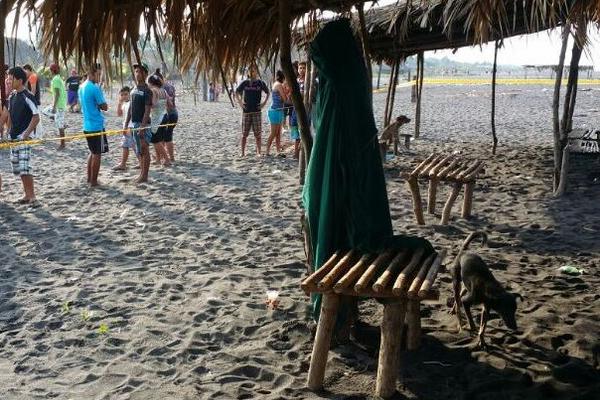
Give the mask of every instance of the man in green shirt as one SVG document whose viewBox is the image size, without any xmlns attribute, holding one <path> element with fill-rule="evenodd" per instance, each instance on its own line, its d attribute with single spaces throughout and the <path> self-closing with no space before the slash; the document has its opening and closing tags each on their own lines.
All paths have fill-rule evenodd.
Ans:
<svg viewBox="0 0 600 400">
<path fill-rule="evenodd" d="M 64 131 L 65 127 L 64 121 L 66 108 L 67 97 L 65 85 L 59 73 L 60 71 L 58 64 L 54 63 L 49 67 L 53 77 L 51 81 L 51 88 L 53 99 L 52 113 L 54 116 L 55 125 L 59 132 L 60 137 L 64 137 L 65 135 Z M 57 149 L 61 150 L 65 148 L 65 141 L 61 139 L 60 145 Z"/>
</svg>

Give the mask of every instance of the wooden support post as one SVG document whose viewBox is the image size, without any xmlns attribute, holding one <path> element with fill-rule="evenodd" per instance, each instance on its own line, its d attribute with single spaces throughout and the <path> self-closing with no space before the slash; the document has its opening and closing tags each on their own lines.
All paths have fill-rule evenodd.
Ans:
<svg viewBox="0 0 600 400">
<path fill-rule="evenodd" d="M 421 302 L 417 299 L 408 300 L 406 316 L 407 331 L 406 335 L 407 339 L 407 349 L 411 351 L 418 349 L 420 345 L 421 337 L 421 330 L 420 307 Z"/>
<path fill-rule="evenodd" d="M 417 177 L 411 175 L 407 180 L 407 184 L 411 193 L 412 197 L 413 208 L 416 220 L 419 225 L 424 225 L 425 223 L 422 207 L 420 191 Z"/>
<path fill-rule="evenodd" d="M 438 178 L 434 176 L 429 179 L 428 199 L 427 210 L 429 214 L 434 214 L 435 212 L 437 189 L 437 187 L 439 182 Z"/>
<path fill-rule="evenodd" d="M 371 62 L 369 40 L 369 36 L 367 31 L 365 18 L 364 13 L 364 3 L 354 5 L 356 6 L 359 22 L 360 31 L 360 35 L 365 65 L 367 71 L 367 75 L 369 82 L 369 94 L 372 95 L 372 84 L 373 76 Z"/>
<path fill-rule="evenodd" d="M 495 45 L 494 60 L 493 64 L 492 87 L 492 96 L 491 103 L 492 101 L 491 108 L 492 108 L 491 113 L 491 126 L 493 139 L 493 143 L 492 154 L 495 155 L 498 141 L 496 134 L 495 117 L 495 104 L 496 86 L 497 64 L 497 58 L 498 50 L 502 43 L 498 40 L 496 40 Z"/>
<path fill-rule="evenodd" d="M 556 72 L 555 84 L 554 88 L 552 108 L 553 112 L 554 161 L 553 182 L 553 190 L 556 191 L 558 187 L 560 177 L 561 159 L 562 154 L 560 124 L 559 116 L 560 94 L 560 90 L 562 82 L 562 76 L 564 68 L 564 63 L 570 30 L 570 25 L 566 24 L 562 29 L 562 40 L 561 49 L 559 57 L 559 61 Z"/>
<path fill-rule="evenodd" d="M 464 186 L 465 190 L 464 191 L 464 197 L 462 211 L 461 216 L 466 219 L 471 216 L 475 181 L 465 182 Z"/>
<path fill-rule="evenodd" d="M 291 61 L 291 24 L 292 22 L 291 13 L 293 6 L 293 0 L 279 0 L 279 33 L 280 55 L 280 63 L 286 79 L 291 87 L 291 93 L 292 101 L 298 120 L 304 159 L 299 163 L 301 168 L 300 177 L 300 184 L 304 184 L 304 168 L 309 162 L 313 143 L 308 120 L 308 116 L 303 101 L 302 96 Z"/>
<path fill-rule="evenodd" d="M 396 91 L 398 83 L 399 70 L 400 66 L 400 61 L 396 61 L 395 68 L 394 77 L 391 95 L 390 103 L 390 107 L 389 107 L 387 120 L 389 125 L 392 121 L 393 116 L 395 99 Z"/>
<path fill-rule="evenodd" d="M 417 101 L 416 109 L 415 114 L 415 133 L 414 135 L 415 139 L 418 139 L 420 134 L 421 110 L 422 90 L 424 74 L 424 54 L 422 51 L 418 53 L 417 63 L 418 62 L 420 66 L 419 71 L 420 75 L 418 78 Z"/>
<path fill-rule="evenodd" d="M 376 385 L 376 395 L 386 399 L 394 395 L 396 388 L 397 379 L 400 362 L 400 351 L 401 337 L 400 333 L 404 322 L 406 311 L 406 301 L 401 301 L 384 305 L 383 318 L 381 326 L 381 338 Z"/>
<path fill-rule="evenodd" d="M 386 102 L 384 112 L 384 117 L 383 126 L 386 127 L 388 126 L 390 121 L 388 120 L 389 108 L 391 98 L 393 82 L 394 82 L 394 78 L 395 66 L 397 61 L 393 61 L 391 65 L 391 69 L 390 74 L 388 88 L 386 98 Z"/>
<path fill-rule="evenodd" d="M 460 192 L 462 184 L 460 183 L 454 183 L 452 191 L 444 207 L 440 223 L 443 225 L 447 225 L 450 218 L 452 208 Z"/>
<path fill-rule="evenodd" d="M 307 385 L 310 390 L 317 391 L 322 389 L 329 349 L 335 323 L 338 308 L 340 300 L 340 296 L 333 294 L 324 294 L 323 297 L 319 321 L 317 328 L 310 364 L 308 376 L 308 381 Z"/>
</svg>

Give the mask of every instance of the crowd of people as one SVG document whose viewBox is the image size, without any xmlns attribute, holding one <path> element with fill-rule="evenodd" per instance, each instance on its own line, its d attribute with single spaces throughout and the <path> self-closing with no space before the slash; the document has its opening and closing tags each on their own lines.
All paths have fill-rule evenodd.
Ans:
<svg viewBox="0 0 600 400">
<path fill-rule="evenodd" d="M 122 136 L 121 146 L 123 151 L 121 162 L 112 169 L 118 171 L 126 170 L 130 150 L 134 150 L 138 160 L 139 175 L 135 182 L 147 182 L 151 162 L 150 145 L 154 147 L 156 165 L 171 166 L 175 159 L 173 132 L 178 120 L 178 115 L 175 100 L 176 95 L 174 86 L 164 78 L 159 68 L 150 75 L 147 64 L 140 63 L 133 65 L 135 84 L 132 88 L 126 86 L 121 89 L 116 113 L 124 119 L 119 131 Z M 82 111 L 83 129 L 90 154 L 87 161 L 87 182 L 91 188 L 99 185 L 98 178 L 103 154 L 108 152 L 108 141 L 105 132 L 106 126 L 104 113 L 109 109 L 99 82 L 101 78 L 101 66 L 95 63 L 88 68 L 86 78 L 82 83 L 75 69 L 64 82 L 60 74 L 60 67 L 52 63 L 49 68 L 52 75 L 50 86 L 52 102 L 43 112 L 52 119 L 60 137 L 65 138 L 65 113 L 68 107 L 73 112 Z M 41 113 L 40 88 L 38 78 L 30 65 L 8 68 L 4 91 L 8 98 L 0 115 L 0 139 L 4 139 L 5 128 L 7 139 L 11 141 L 10 156 L 13 174 L 20 177 L 25 195 L 17 203 L 38 206 L 35 194 L 32 164 L 32 146 L 28 141 L 37 137 Z M 62 150 L 67 146 L 62 138 L 57 149 Z"/>
<path fill-rule="evenodd" d="M 58 150 L 66 149 L 65 124 L 65 112 L 82 112 L 83 131 L 89 151 L 87 162 L 87 182 L 91 188 L 99 185 L 98 179 L 103 155 L 108 152 L 108 140 L 105 132 L 106 126 L 104 113 L 109 109 L 100 84 L 102 71 L 100 64 L 91 64 L 83 81 L 74 68 L 65 80 L 61 77 L 59 64 L 51 64 L 49 69 L 53 77 L 50 82 L 51 104 L 41 112 L 40 84 L 36 73 L 30 65 L 9 68 L 4 85 L 8 100 L 0 115 L 0 138 L 4 138 L 5 126 L 8 139 L 13 142 L 10 148 L 10 157 L 13 174 L 20 177 L 25 195 L 17 202 L 37 206 L 32 170 L 32 147 L 28 140 L 36 137 L 41 113 L 51 117 L 61 139 Z M 175 102 L 176 95 L 174 86 L 164 78 L 159 68 L 150 74 L 146 63 L 133 64 L 134 85 L 121 88 L 116 110 L 123 122 L 120 128 L 122 153 L 120 162 L 112 168 L 115 172 L 127 170 L 131 150 L 138 160 L 134 168 L 140 169 L 135 183 L 147 182 L 152 159 L 150 148 L 154 146 L 155 164 L 170 167 L 175 160 L 173 130 L 178 121 L 178 114 Z M 294 147 L 294 157 L 299 158 L 300 138 L 296 113 L 291 103 L 291 86 L 281 71 L 277 71 L 271 90 L 259 77 L 257 65 L 250 65 L 248 78 L 240 83 L 235 91 L 242 113 L 241 155 L 245 156 L 248 136 L 252 129 L 256 142 L 256 154 L 262 156 L 262 109 L 271 101 L 267 115 L 270 126 L 270 132 L 266 144 L 266 155 L 270 155 L 271 149 L 274 143 L 278 155 L 283 155 L 282 134 L 287 124 Z M 306 62 L 298 62 L 297 66 L 297 82 L 303 95 L 306 71 Z"/>
</svg>

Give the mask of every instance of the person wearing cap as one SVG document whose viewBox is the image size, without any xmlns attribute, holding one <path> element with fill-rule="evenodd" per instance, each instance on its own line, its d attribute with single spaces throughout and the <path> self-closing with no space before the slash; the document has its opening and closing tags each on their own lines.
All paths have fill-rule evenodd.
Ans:
<svg viewBox="0 0 600 400">
<path fill-rule="evenodd" d="M 76 69 L 72 69 L 70 75 L 66 80 L 67 92 L 67 104 L 69 105 L 69 109 L 71 113 L 76 112 L 75 108 L 78 104 L 78 91 L 81 80 L 78 74 Z"/>
<path fill-rule="evenodd" d="M 136 145 L 136 152 L 140 162 L 140 174 L 135 182 L 140 183 L 147 182 L 150 164 L 150 155 L 149 146 L 152 140 L 152 133 L 149 128 L 150 124 L 150 114 L 152 106 L 153 93 L 146 83 L 146 79 L 148 72 L 147 64 L 141 63 L 133 65 L 136 86 L 132 90 L 130 95 L 131 99 L 125 126 L 131 126 L 132 131 Z"/>
<path fill-rule="evenodd" d="M 54 119 L 55 127 L 58 129 L 60 138 L 65 136 L 65 121 L 64 123 L 67 99 L 67 96 L 64 83 L 60 75 L 60 69 L 57 63 L 52 63 L 49 68 L 53 76 L 50 87 L 52 92 L 53 98 L 52 114 L 54 115 Z M 59 150 L 65 149 L 65 141 L 61 140 L 58 149 Z"/>
<path fill-rule="evenodd" d="M 108 142 L 105 134 L 98 134 L 104 131 L 104 117 L 101 111 L 107 111 L 108 107 L 102 91 L 97 83 L 99 81 L 101 71 L 99 65 L 93 64 L 88 71 L 88 79 L 80 86 L 78 95 L 80 100 L 83 117 L 83 133 L 89 135 L 86 139 L 90 153 L 87 165 L 87 182 L 92 187 L 99 186 L 98 179 L 102 154 L 108 152 Z"/>
<path fill-rule="evenodd" d="M 41 97 L 40 88 L 38 82 L 38 77 L 30 64 L 26 64 L 21 68 L 27 73 L 27 82 L 26 87 L 34 96 L 36 104 L 39 107 L 41 104 Z"/>
</svg>

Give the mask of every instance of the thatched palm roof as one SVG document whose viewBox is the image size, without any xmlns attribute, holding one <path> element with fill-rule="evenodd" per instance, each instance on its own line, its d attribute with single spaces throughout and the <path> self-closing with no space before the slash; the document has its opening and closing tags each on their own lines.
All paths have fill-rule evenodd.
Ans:
<svg viewBox="0 0 600 400">
<path fill-rule="evenodd" d="M 296 22 L 307 16 L 305 27 L 312 20 L 318 19 L 322 10 L 331 10 L 348 13 L 352 6 L 365 0 L 85 0 L 13 0 L 8 2 L 26 11 L 35 13 L 43 34 L 42 46 L 47 55 L 75 56 L 90 61 L 101 57 L 109 64 L 110 57 L 123 51 L 128 54 L 132 43 L 138 42 L 141 19 L 152 36 L 171 36 L 181 66 L 214 66 L 218 63 L 226 68 L 241 65 L 262 56 L 274 54 L 278 48 L 279 8 L 280 1 L 286 2 Z M 373 36 L 373 50 L 383 59 L 393 54 L 409 54 L 419 50 L 454 47 L 554 27 L 570 17 L 573 21 L 600 22 L 600 0 L 399 0 L 397 4 L 388 7 L 371 18 L 368 28 Z"/>
<path fill-rule="evenodd" d="M 594 23 L 598 25 L 600 18 L 600 0 L 531 0 L 527 1 L 509 0 L 487 0 L 481 1 L 459 0 L 452 1 L 440 0 L 432 0 L 415 4 L 409 1 L 398 5 L 370 9 L 366 14 L 366 27 L 369 34 L 371 52 L 375 59 L 384 60 L 407 57 L 421 51 L 457 48 L 485 43 L 494 40 L 551 29 L 568 22 L 576 24 Z M 586 40 L 586 30 L 579 30 L 578 37 L 584 44 Z"/>
</svg>

